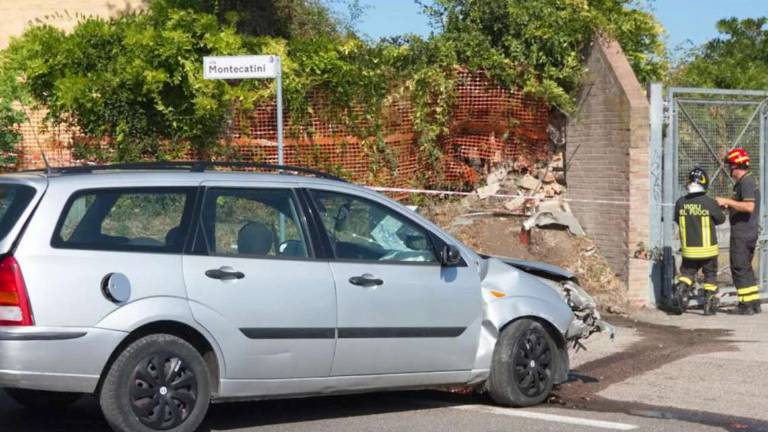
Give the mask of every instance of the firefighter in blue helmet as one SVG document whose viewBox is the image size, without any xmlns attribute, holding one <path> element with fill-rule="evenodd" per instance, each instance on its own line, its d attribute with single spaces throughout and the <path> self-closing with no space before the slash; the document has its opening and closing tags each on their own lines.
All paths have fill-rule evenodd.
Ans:
<svg viewBox="0 0 768 432">
<path fill-rule="evenodd" d="M 689 182 L 687 186 L 687 194 L 679 199 L 675 206 L 675 220 L 679 227 L 680 238 L 682 247 L 682 262 L 677 282 L 677 291 L 684 290 L 689 291 L 700 269 L 704 272 L 704 282 L 703 287 L 707 295 L 707 300 L 704 307 L 704 315 L 715 315 L 718 304 L 717 293 L 718 289 L 717 278 L 719 248 L 715 226 L 724 223 L 726 218 L 718 203 L 706 194 L 710 180 L 704 169 L 697 167 L 689 172 Z M 678 305 L 684 309 L 686 305 Z"/>
</svg>

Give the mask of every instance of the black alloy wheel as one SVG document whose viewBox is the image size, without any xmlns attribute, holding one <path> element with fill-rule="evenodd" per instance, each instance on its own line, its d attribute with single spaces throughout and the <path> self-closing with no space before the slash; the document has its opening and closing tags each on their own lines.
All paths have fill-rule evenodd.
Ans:
<svg viewBox="0 0 768 432">
<path fill-rule="evenodd" d="M 201 353 L 187 341 L 177 336 L 168 334 L 151 334 L 133 341 L 117 357 L 107 371 L 98 393 L 100 406 L 107 422 L 117 432 L 195 432 L 202 422 L 208 409 L 211 397 L 211 375 Z"/>
<path fill-rule="evenodd" d="M 520 339 L 513 354 L 513 373 L 514 381 L 521 392 L 528 397 L 535 398 L 540 396 L 544 391 L 548 391 L 547 387 L 552 375 L 551 365 L 552 361 L 552 353 L 543 331 L 536 328 L 530 328 Z"/>
<path fill-rule="evenodd" d="M 183 360 L 171 353 L 161 352 L 147 357 L 140 361 L 133 371 L 130 392 L 130 399 L 133 412 L 144 425 L 156 430 L 166 430 L 171 429 L 183 423 L 189 416 L 195 407 L 197 399 L 197 380 L 194 372 L 186 367 Z"/>
<path fill-rule="evenodd" d="M 504 406 L 525 407 L 535 405 L 544 402 L 553 389 L 558 371 L 563 367 L 559 362 L 561 352 L 552 335 L 542 322 L 528 318 L 522 318 L 507 325 L 500 334 L 495 347 L 488 381 L 486 383 L 486 388 L 494 401 Z"/>
</svg>

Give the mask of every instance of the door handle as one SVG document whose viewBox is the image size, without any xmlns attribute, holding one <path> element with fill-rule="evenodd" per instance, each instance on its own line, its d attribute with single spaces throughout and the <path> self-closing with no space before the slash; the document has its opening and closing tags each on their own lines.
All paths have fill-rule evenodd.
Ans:
<svg viewBox="0 0 768 432">
<path fill-rule="evenodd" d="M 230 267 L 225 266 L 218 269 L 211 269 L 206 271 L 205 274 L 208 278 L 223 280 L 229 280 L 242 279 L 245 277 L 244 273 L 237 271 Z"/>
<path fill-rule="evenodd" d="M 360 276 L 354 276 L 349 278 L 349 281 L 351 284 L 365 287 L 372 286 L 378 286 L 383 285 L 384 281 L 380 278 L 376 278 L 372 275 L 368 274 L 364 274 Z"/>
</svg>

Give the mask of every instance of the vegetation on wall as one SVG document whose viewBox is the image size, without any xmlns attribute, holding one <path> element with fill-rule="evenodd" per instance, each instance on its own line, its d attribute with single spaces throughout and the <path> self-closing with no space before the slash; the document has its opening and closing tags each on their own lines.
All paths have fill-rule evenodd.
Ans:
<svg viewBox="0 0 768 432">
<path fill-rule="evenodd" d="M 204 154 L 215 154 L 223 132 L 230 126 L 233 112 L 246 111 L 257 103 L 273 100 L 272 82 L 249 80 L 236 83 L 203 80 L 201 63 L 203 55 L 278 54 L 283 59 L 285 103 L 291 118 L 307 135 L 313 132 L 306 121 L 313 114 L 327 116 L 361 139 L 372 158 L 371 175 L 381 168 L 396 169 L 396 160 L 383 143 L 382 129 L 387 107 L 397 98 L 407 98 L 412 106 L 419 148 L 426 161 L 436 163 L 442 155 L 437 139 L 447 131 L 459 67 L 485 72 L 508 88 L 521 88 L 567 110 L 571 108 L 588 45 L 597 31 L 619 39 L 642 80 L 658 79 L 664 68 L 659 26 L 649 14 L 636 8 L 631 0 L 436 0 L 421 4 L 436 24 L 435 33 L 427 38 L 406 35 L 373 42 L 354 35 L 348 22 L 335 16 L 318 0 L 276 0 L 253 2 L 242 0 L 150 0 L 148 11 L 126 13 L 112 19 L 86 18 L 69 34 L 47 25 L 30 28 L 23 36 L 13 40 L 0 61 L 0 72 L 21 80 L 36 102 L 48 108 L 48 119 L 55 124 L 71 124 L 97 140 L 95 146 L 83 146 L 81 156 L 127 160 L 177 157 L 190 147 Z M 327 112 L 313 113 L 312 97 L 322 97 L 327 103 Z M 353 18 L 360 10 L 358 2 L 350 1 Z"/>
<path fill-rule="evenodd" d="M 512 87 L 521 86 L 527 91 L 542 97 L 566 110 L 573 109 L 573 98 L 583 72 L 585 58 L 595 34 L 617 39 L 642 83 L 661 79 L 668 68 L 662 38 L 664 30 L 650 13 L 640 8 L 635 0 L 434 0 L 421 2 L 440 35 L 455 47 L 457 61 L 474 69 L 485 69 L 502 84 Z"/>
<path fill-rule="evenodd" d="M 21 139 L 21 135 L 18 130 L 18 126 L 23 123 L 26 119 L 24 108 L 20 103 L 28 102 L 22 86 L 13 74 L 5 73 L 0 73 L 0 165 L 14 164 L 17 160 L 16 147 Z M 2 57 L 0 57 L 0 62 L 2 62 Z"/>
</svg>

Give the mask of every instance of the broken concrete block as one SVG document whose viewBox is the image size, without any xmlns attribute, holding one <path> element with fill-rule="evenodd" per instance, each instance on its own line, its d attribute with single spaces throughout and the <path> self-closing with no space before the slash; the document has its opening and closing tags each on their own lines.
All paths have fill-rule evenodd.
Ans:
<svg viewBox="0 0 768 432">
<path fill-rule="evenodd" d="M 526 199 L 523 197 L 519 197 L 508 201 L 504 204 L 504 207 L 509 210 L 513 212 L 515 212 L 519 211 L 524 207 L 526 203 Z"/>
<path fill-rule="evenodd" d="M 572 213 L 560 210 L 556 211 L 539 211 L 524 222 L 523 227 L 527 230 L 531 230 L 534 226 L 539 227 L 543 227 L 549 225 L 558 225 L 567 227 L 572 234 L 580 236 L 585 234 L 581 226 L 578 221 Z"/>
<path fill-rule="evenodd" d="M 525 189 L 532 190 L 536 189 L 539 185 L 539 181 L 531 175 L 527 174 L 519 179 L 517 183 L 519 187 Z"/>
<path fill-rule="evenodd" d="M 543 183 L 547 184 L 554 183 L 556 179 L 554 173 L 548 171 L 543 177 Z"/>
<path fill-rule="evenodd" d="M 495 194 L 499 191 L 500 187 L 499 183 L 493 183 L 486 186 L 477 189 L 476 192 L 480 199 L 485 199 Z"/>
</svg>

